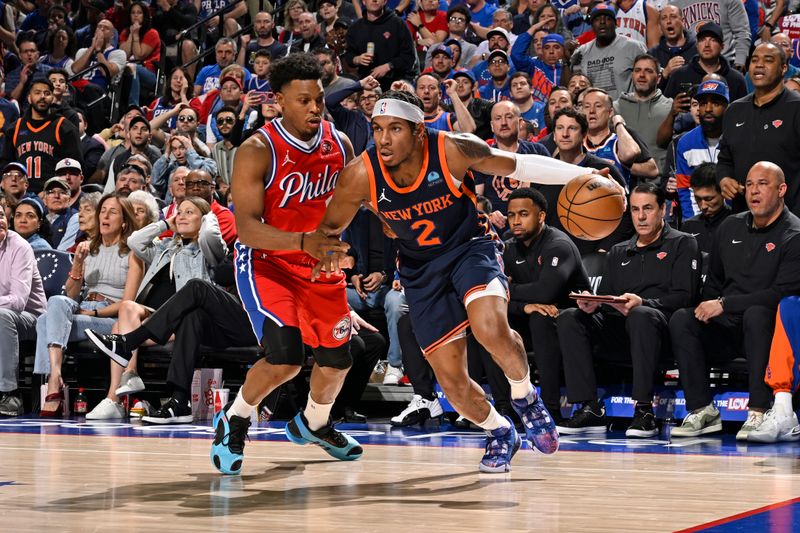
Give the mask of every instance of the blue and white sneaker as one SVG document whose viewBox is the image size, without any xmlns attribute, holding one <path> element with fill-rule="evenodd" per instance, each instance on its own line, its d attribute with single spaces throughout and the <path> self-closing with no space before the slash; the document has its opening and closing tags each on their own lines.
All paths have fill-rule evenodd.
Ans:
<svg viewBox="0 0 800 533">
<path fill-rule="evenodd" d="M 487 431 L 487 441 L 484 455 L 479 465 L 479 471 L 486 473 L 502 473 L 509 472 L 511 468 L 510 462 L 512 458 L 521 446 L 521 439 L 510 419 L 505 417 L 511 426 L 496 429 L 491 431 Z"/>
<path fill-rule="evenodd" d="M 544 454 L 554 454 L 559 448 L 559 435 L 554 421 L 540 397 L 535 391 L 524 399 L 512 400 L 512 406 L 522 420 L 526 433 L 526 438 L 532 447 Z"/>
<path fill-rule="evenodd" d="M 214 415 L 213 426 L 216 430 L 210 453 L 212 463 L 221 473 L 235 475 L 240 473 L 244 457 L 243 452 L 245 443 L 251 423 L 250 418 L 245 418 L 234 415 L 228 417 L 227 412 L 234 402 L 230 402 L 221 410 Z"/>
<path fill-rule="evenodd" d="M 290 441 L 300 445 L 315 444 L 324 449 L 328 454 L 337 459 L 345 461 L 351 461 L 360 458 L 363 453 L 363 449 L 356 440 L 344 433 L 337 431 L 330 422 L 325 426 L 315 431 L 309 429 L 304 415 L 301 411 L 291 420 L 287 424 L 285 428 L 286 436 Z"/>
</svg>

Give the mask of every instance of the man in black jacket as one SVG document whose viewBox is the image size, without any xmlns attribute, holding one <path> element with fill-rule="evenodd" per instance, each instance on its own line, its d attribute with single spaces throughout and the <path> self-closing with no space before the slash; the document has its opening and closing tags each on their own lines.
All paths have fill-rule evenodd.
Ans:
<svg viewBox="0 0 800 533">
<path fill-rule="evenodd" d="M 365 0 L 365 16 L 352 24 L 347 35 L 347 48 L 343 56 L 347 64 L 358 68 L 358 77 L 362 78 L 371 75 L 380 81 L 382 90 L 388 91 L 393 81 L 415 78 L 418 71 L 418 64 L 415 45 L 405 22 L 396 15 L 394 11 L 385 9 L 386 0 Z"/>
<path fill-rule="evenodd" d="M 693 192 L 693 197 L 701 213 L 683 222 L 681 230 L 694 236 L 697 240 L 699 249 L 705 256 L 711 252 L 714 234 L 722 222 L 731 214 L 731 210 L 725 203 L 716 179 L 716 165 L 712 163 L 703 163 L 692 171 L 690 178 L 690 185 Z"/>
<path fill-rule="evenodd" d="M 742 74 L 730 66 L 727 60 L 722 56 L 723 42 L 724 44 L 722 29 L 718 24 L 711 22 L 703 25 L 697 34 L 697 43 L 698 55 L 694 56 L 689 62 L 672 73 L 663 91 L 664 95 L 669 98 L 674 98 L 679 93 L 684 92 L 681 88 L 683 83 L 700 84 L 705 74 L 714 73 L 721 75 L 726 81 L 729 88 L 731 101 L 744 97 L 747 93 L 746 83 Z"/>
<path fill-rule="evenodd" d="M 783 76 L 787 67 L 786 55 L 782 48 L 770 43 L 758 45 L 750 58 L 749 73 L 755 87 L 754 92 L 729 106 L 725 113 L 719 149 L 717 173 L 723 196 L 732 201 L 734 213 L 746 209 L 743 193 L 745 177 L 755 163 L 761 161 L 771 161 L 781 168 L 786 180 L 787 190 L 783 201 L 795 215 L 800 215 L 800 160 L 797 156 L 800 151 L 800 95 L 784 87 Z"/>
<path fill-rule="evenodd" d="M 560 372 L 561 354 L 556 326 L 557 310 L 573 307 L 574 303 L 567 297 L 570 292 L 589 291 L 590 284 L 577 247 L 565 233 L 544 223 L 549 204 L 542 193 L 532 188 L 518 188 L 510 194 L 508 204 L 508 226 L 514 237 L 507 241 L 503 259 L 506 273 L 510 280 L 509 317 L 517 331 L 529 331 L 541 388 L 541 395 L 549 412 L 558 419 L 560 411 Z"/>
<path fill-rule="evenodd" d="M 800 291 L 800 220 L 785 207 L 784 200 L 787 188 L 782 170 L 774 163 L 760 162 L 753 166 L 746 178 L 745 193 L 749 211 L 728 217 L 717 230 L 701 303 L 695 308 L 681 309 L 672 316 L 669 326 L 675 355 L 679 364 L 681 384 L 685 392 L 687 415 L 680 427 L 673 429 L 672 436 L 696 436 L 722 430 L 720 414 L 712 402 L 707 380 L 708 376 L 707 359 L 726 360 L 744 354 L 747 359 L 749 379 L 749 411 L 747 420 L 737 434 L 737 440 L 747 440 L 747 435 L 760 426 L 765 411 L 770 407 L 773 391 L 764 383 L 777 307 L 781 298 Z"/>
<path fill-rule="evenodd" d="M 671 74 L 686 64 L 697 55 L 697 42 L 693 33 L 685 28 L 684 19 L 681 9 L 673 5 L 666 5 L 661 10 L 659 17 L 659 24 L 662 36 L 658 45 L 648 50 L 649 54 L 657 58 L 662 68 L 661 77 L 658 87 L 663 90 L 665 88 Z"/>
<path fill-rule="evenodd" d="M 605 409 L 598 399 L 592 352 L 593 344 L 600 343 L 611 356 L 629 353 L 633 364 L 632 396 L 636 403 L 634 418 L 626 432 L 627 437 L 652 437 L 658 433 L 652 408 L 654 380 L 658 362 L 669 341 L 668 323 L 672 313 L 695 302 L 698 294 L 700 279 L 700 255 L 694 238 L 671 228 L 664 223 L 665 192 L 653 182 L 635 187 L 630 198 L 630 208 L 636 234 L 630 241 L 614 245 L 606 256 L 606 270 L 598 291 L 602 295 L 619 296 L 623 301 L 606 305 L 578 299 L 578 309 L 563 310 L 558 319 L 558 334 L 563 357 L 569 403 L 582 403 L 580 409 L 569 419 L 558 425 L 559 433 L 605 432 Z"/>
</svg>

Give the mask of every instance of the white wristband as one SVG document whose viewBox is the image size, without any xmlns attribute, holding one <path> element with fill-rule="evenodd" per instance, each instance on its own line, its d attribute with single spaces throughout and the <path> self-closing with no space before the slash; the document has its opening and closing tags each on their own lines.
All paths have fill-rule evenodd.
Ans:
<svg viewBox="0 0 800 533">
<path fill-rule="evenodd" d="M 526 183 L 535 183 L 545 185 L 563 185 L 578 176 L 592 173 L 592 169 L 577 166 L 550 157 L 533 154 L 515 154 L 516 162 L 516 169 L 507 177 Z"/>
</svg>

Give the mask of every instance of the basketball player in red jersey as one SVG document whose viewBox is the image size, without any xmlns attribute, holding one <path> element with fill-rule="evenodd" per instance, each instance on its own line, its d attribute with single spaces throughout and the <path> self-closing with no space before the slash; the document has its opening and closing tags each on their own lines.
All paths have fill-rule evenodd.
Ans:
<svg viewBox="0 0 800 533">
<path fill-rule="evenodd" d="M 478 468 L 483 472 L 507 472 L 521 441 L 509 419 L 501 416 L 487 400 L 481 387 L 469 378 L 466 362 L 466 327 L 470 327 L 476 338 L 492 355 L 511 383 L 512 404 L 523 420 L 530 445 L 545 453 L 554 453 L 558 447 L 558 434 L 553 420 L 532 385 L 522 338 L 508 326 L 507 311 L 508 289 L 500 262 L 497 236 L 489 230 L 486 217 L 477 213 L 471 170 L 529 182 L 563 184 L 587 170 L 539 155 L 510 153 L 493 149 L 473 135 L 438 132 L 425 128 L 421 101 L 409 92 L 389 91 L 376 103 L 372 116 L 375 145 L 345 168 L 318 231 L 318 238 L 338 236 L 349 224 L 362 202 L 378 213 L 398 238 L 400 280 L 405 290 L 415 334 L 447 398 L 460 414 L 488 432 L 486 452 Z M 339 272 L 339 261 L 347 257 L 338 250 L 326 255 L 313 254 L 321 260 L 314 270 L 320 280 Z"/>
<path fill-rule="evenodd" d="M 251 368 L 237 397 L 214 417 L 215 436 L 211 451 L 212 464 L 224 474 L 238 474 L 242 467 L 244 442 L 250 422 L 250 414 L 269 393 L 298 374 L 304 361 L 304 343 L 314 349 L 315 364 L 311 373 L 310 392 L 306 408 L 286 425 L 287 438 L 298 444 L 317 444 L 334 457 L 343 460 L 359 459 L 363 450 L 353 438 L 332 428 L 329 413 L 352 362 L 349 350 L 350 320 L 343 275 L 336 275 L 314 283 L 311 279 L 315 259 L 311 256 L 346 250 L 346 246 L 336 239 L 312 232 L 319 224 L 340 172 L 353 153 L 350 141 L 322 118 L 324 97 L 319 63 L 309 54 L 293 54 L 274 63 L 270 75 L 270 84 L 283 111 L 283 117 L 265 125 L 239 148 L 234 163 L 232 187 L 236 203 L 235 213 L 239 239 L 234 246 L 237 288 L 256 335 L 264 349 L 264 357 Z"/>
</svg>

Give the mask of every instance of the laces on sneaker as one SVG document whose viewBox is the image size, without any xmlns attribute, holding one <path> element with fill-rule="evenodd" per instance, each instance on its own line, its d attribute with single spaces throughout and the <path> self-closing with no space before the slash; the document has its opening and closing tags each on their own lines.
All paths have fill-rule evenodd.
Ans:
<svg viewBox="0 0 800 533">
<path fill-rule="evenodd" d="M 242 454 L 244 448 L 245 440 L 250 441 L 248 431 L 250 424 L 250 418 L 244 418 L 233 415 L 228 420 L 230 431 L 222 438 L 222 444 L 228 447 L 232 453 Z"/>
</svg>

